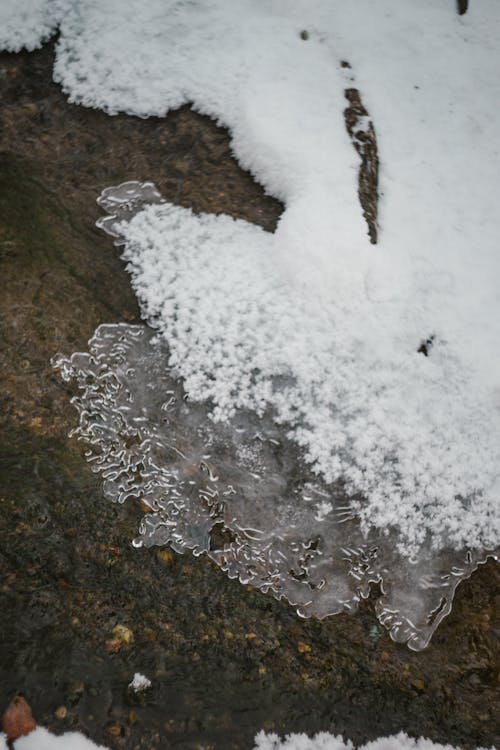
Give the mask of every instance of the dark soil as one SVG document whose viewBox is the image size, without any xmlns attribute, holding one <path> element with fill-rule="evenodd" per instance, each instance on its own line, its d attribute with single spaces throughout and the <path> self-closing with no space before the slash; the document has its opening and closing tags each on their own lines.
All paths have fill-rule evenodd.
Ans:
<svg viewBox="0 0 500 750">
<path fill-rule="evenodd" d="M 344 110 L 344 116 L 346 127 L 354 147 L 358 153 L 361 161 L 358 172 L 358 197 L 367 226 L 371 243 L 376 245 L 378 233 L 377 217 L 378 213 L 378 178 L 379 164 L 377 144 L 374 126 L 369 118 L 369 114 L 361 100 L 360 93 L 357 88 L 347 88 L 344 93 L 345 97 L 349 103 L 348 107 Z M 345 66 L 345 61 L 340 65 Z"/>
<path fill-rule="evenodd" d="M 330 730 L 360 741 L 401 730 L 468 747 L 498 743 L 499 690 L 499 568 L 490 562 L 459 588 L 452 614 L 444 621 L 427 650 L 418 654 L 392 642 L 376 622 L 371 601 L 366 601 L 356 617 L 338 616 L 323 622 L 299 620 L 290 607 L 229 580 L 206 559 L 179 556 L 164 549 L 136 550 L 130 546 L 142 511 L 131 503 L 116 507 L 103 500 L 98 481 L 85 461 L 83 447 L 66 436 L 77 420 L 68 388 L 49 366 L 52 355 L 83 349 L 99 322 L 138 321 L 137 304 L 115 247 L 93 224 L 100 213 L 94 201 L 104 187 L 129 179 L 153 180 L 167 199 L 203 211 L 223 212 L 253 221 L 272 231 L 282 210 L 232 159 L 227 133 L 185 107 L 163 119 L 116 117 L 70 105 L 51 79 L 53 48 L 48 46 L 32 54 L 0 55 L 0 344 L 1 350 L 0 527 L 0 712 L 19 690 L 31 704 L 36 719 L 56 732 L 76 728 L 112 748 L 251 748 L 254 734 L 262 728 L 279 732 Z M 126 691 L 135 670 L 148 675 L 154 685 L 141 699 Z"/>
</svg>

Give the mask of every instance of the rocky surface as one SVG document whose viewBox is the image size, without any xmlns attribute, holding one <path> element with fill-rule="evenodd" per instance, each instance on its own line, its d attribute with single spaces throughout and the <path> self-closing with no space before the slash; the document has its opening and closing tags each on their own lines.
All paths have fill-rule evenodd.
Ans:
<svg viewBox="0 0 500 750">
<path fill-rule="evenodd" d="M 342 732 L 358 742 L 400 730 L 465 746 L 500 744 L 496 721 L 499 714 L 499 567 L 489 562 L 459 589 L 453 609 L 426 650 L 418 654 L 392 642 L 377 624 L 369 600 L 355 617 L 338 616 L 323 622 L 299 620 L 289 607 L 229 580 L 206 559 L 179 556 L 165 549 L 135 550 L 131 545 L 142 510 L 134 505 L 114 506 L 103 500 L 99 485 L 84 459 L 84 448 L 66 436 L 77 420 L 68 389 L 49 365 L 53 354 L 83 349 L 99 322 L 138 321 L 137 304 L 115 247 L 93 225 L 99 214 L 95 199 L 104 187 L 130 179 L 153 180 L 167 199 L 203 211 L 225 212 L 260 224 L 272 232 L 282 209 L 232 160 L 227 133 L 185 107 L 162 120 L 113 117 L 70 105 L 50 77 L 54 50 L 49 46 L 32 54 L 0 55 L 0 370 L 1 376 L 0 499 L 0 713 L 19 690 L 27 697 L 37 721 L 58 732 L 74 727 L 112 748 L 249 748 L 257 730 Z M 152 680 L 152 687 L 138 695 L 127 687 L 136 671 Z"/>
</svg>

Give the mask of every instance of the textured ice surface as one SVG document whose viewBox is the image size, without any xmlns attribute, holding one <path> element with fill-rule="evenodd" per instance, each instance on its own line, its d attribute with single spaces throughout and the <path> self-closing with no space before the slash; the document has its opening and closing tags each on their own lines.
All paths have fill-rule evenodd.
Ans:
<svg viewBox="0 0 500 750">
<path fill-rule="evenodd" d="M 195 215 L 188 210 L 164 202 L 151 183 L 128 183 L 106 190 L 98 201 L 108 213 L 98 224 L 124 244 L 124 256 L 146 320 L 159 330 L 169 346 L 169 363 L 191 400 L 210 402 L 212 418 L 225 419 L 241 408 L 261 414 L 269 410 L 287 435 L 303 448 L 305 459 L 326 482 L 344 482 L 364 528 L 398 529 L 397 545 L 408 555 L 421 554 L 420 546 L 494 548 L 500 537 L 498 508 L 500 453 L 500 413 L 474 384 L 474 374 L 458 361 L 454 346 L 437 339 L 426 356 L 419 352 L 421 338 L 407 339 L 399 329 L 393 304 L 373 303 L 367 295 L 364 276 L 340 265 L 332 288 L 299 289 L 288 279 L 273 235 L 253 225 L 224 216 Z M 405 311 L 410 316 L 413 298 Z"/>
<path fill-rule="evenodd" d="M 154 206 L 128 224 L 125 251 L 145 316 L 161 328 L 169 343 L 171 359 L 191 398 L 211 398 L 215 417 L 230 414 L 234 408 L 274 409 L 275 418 L 286 421 L 309 461 L 330 482 L 340 478 L 367 500 L 357 508 L 364 528 L 398 526 L 400 547 L 413 554 L 431 533 L 437 546 L 496 547 L 500 538 L 500 475 L 499 218 L 497 202 L 500 167 L 500 110 L 491 105 L 500 97 L 499 2 L 486 0 L 460 18 L 448 1 L 296 0 L 240 1 L 122 0 L 6 0 L 2 44 L 32 46 L 59 25 L 54 75 L 73 101 L 110 112 L 124 111 L 141 116 L 160 115 L 186 102 L 230 127 L 234 154 L 286 207 L 274 236 L 227 217 L 197 217 L 175 206 Z M 357 86 L 376 126 L 380 160 L 380 237 L 376 251 L 369 246 L 356 195 L 357 160 L 344 126 L 345 89 Z M 422 341 L 434 336 L 430 357 L 417 354 Z"/>
<path fill-rule="evenodd" d="M 207 405 L 191 402 L 167 365 L 169 354 L 167 346 L 148 326 L 100 325 L 90 343 L 89 352 L 58 358 L 55 363 L 66 380 L 75 380 L 81 392 L 73 399 L 81 417 L 74 433 L 89 446 L 88 458 L 94 471 L 102 476 L 105 496 L 118 503 L 139 496 L 152 510 L 143 518 L 135 546 L 169 545 L 179 552 L 205 553 L 231 577 L 290 602 L 302 616 L 323 617 L 343 611 L 354 612 L 361 598 L 368 596 L 371 582 L 380 582 L 384 593 L 377 603 L 377 616 L 393 637 L 417 650 L 424 647 L 442 618 L 450 611 L 455 588 L 486 556 L 480 552 L 443 550 L 437 553 L 424 544 L 415 563 L 397 553 L 398 534 L 390 529 L 363 534 L 356 513 L 357 503 L 350 503 L 341 484 L 328 485 L 319 481 L 305 464 L 295 444 L 289 441 L 268 413 L 259 417 L 242 409 L 229 422 L 215 423 L 208 418 Z"/>
</svg>

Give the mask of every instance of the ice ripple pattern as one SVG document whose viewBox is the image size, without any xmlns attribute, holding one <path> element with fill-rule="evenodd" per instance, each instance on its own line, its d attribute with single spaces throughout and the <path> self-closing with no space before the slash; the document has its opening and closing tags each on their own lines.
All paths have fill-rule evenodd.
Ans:
<svg viewBox="0 0 500 750">
<path fill-rule="evenodd" d="M 215 423 L 208 418 L 207 406 L 187 399 L 181 384 L 166 365 L 169 355 L 167 344 L 145 325 L 110 324 L 100 326 L 89 343 L 89 351 L 66 357 L 60 355 L 53 361 L 66 381 L 76 381 L 80 393 L 72 399 L 79 413 L 79 424 L 72 433 L 88 445 L 87 457 L 94 471 L 102 476 L 104 495 L 118 504 L 130 498 L 139 498 L 151 509 L 143 518 L 134 546 L 170 545 L 175 551 L 207 555 L 231 577 L 290 603 L 301 616 L 322 618 L 341 612 L 355 613 L 360 599 L 368 597 L 371 583 L 380 583 L 382 594 L 376 605 L 377 616 L 393 638 L 417 651 L 425 647 L 442 618 L 449 612 L 458 582 L 468 577 L 487 556 L 478 552 L 422 549 L 418 560 L 412 561 L 398 553 L 393 532 L 362 534 L 359 521 L 342 485 L 323 485 L 302 460 L 296 445 L 286 439 L 268 414 L 260 418 L 250 412 L 241 412 L 229 422 Z"/>
</svg>

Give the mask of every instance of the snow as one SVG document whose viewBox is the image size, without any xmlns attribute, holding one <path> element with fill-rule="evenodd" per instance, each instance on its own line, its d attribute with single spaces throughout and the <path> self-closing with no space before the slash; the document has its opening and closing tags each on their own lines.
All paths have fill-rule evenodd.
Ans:
<svg viewBox="0 0 500 750">
<path fill-rule="evenodd" d="M 271 409 L 303 449 L 307 459 L 327 481 L 346 480 L 349 491 L 366 499 L 353 502 L 365 527 L 398 528 L 403 550 L 412 555 L 430 534 L 436 546 L 495 548 L 500 540 L 498 501 L 500 486 L 500 311 L 497 195 L 500 175 L 499 47 L 500 7 L 496 0 L 474 3 L 466 16 L 458 16 L 449 0 L 346 1 L 294 0 L 185 2 L 172 0 L 64 0 L 51 4 L 12 4 L 13 18 L 3 25 L 10 48 L 33 47 L 61 20 L 54 75 L 72 101 L 114 113 L 122 111 L 141 116 L 160 115 L 186 102 L 230 128 L 235 156 L 286 207 L 275 235 L 224 216 L 198 216 L 173 205 L 155 206 L 139 214 L 124 229 L 126 259 L 145 316 L 168 339 L 174 364 L 191 398 L 211 400 L 214 419 L 224 418 L 238 408 Z M 357 197 L 358 158 L 342 122 L 346 87 L 358 87 L 375 127 L 381 160 L 379 245 L 370 246 Z M 436 340 L 428 358 L 416 352 L 421 342 L 433 334 Z"/>
<path fill-rule="evenodd" d="M 325 732 L 319 733 L 311 738 L 304 734 L 289 734 L 283 741 L 275 734 L 267 734 L 261 732 L 255 738 L 256 744 L 254 750 L 353 750 L 355 746 L 349 741 L 344 741 L 342 736 L 336 736 Z M 402 732 L 397 735 L 378 739 L 359 746 L 359 750 L 453 750 L 453 746 L 436 743 L 424 738 L 414 739 Z"/>
<path fill-rule="evenodd" d="M 140 692 L 145 690 L 151 687 L 151 681 L 145 676 L 140 673 L 136 672 L 134 675 L 133 679 L 129 685 L 129 687 L 136 692 Z"/>
<path fill-rule="evenodd" d="M 54 0 L 3 0 L 0 4 L 0 49 L 17 52 L 24 48 L 32 50 L 38 47 L 53 34 L 58 24 L 58 16 Z"/>
<path fill-rule="evenodd" d="M 343 740 L 342 736 L 337 736 L 327 733 L 319 733 L 312 738 L 304 734 L 289 734 L 283 741 L 275 734 L 267 734 L 260 732 L 255 739 L 255 750 L 355 750 L 352 742 Z M 67 733 L 57 737 L 41 727 L 26 736 L 21 738 L 14 743 L 14 750 L 107 750 L 103 746 L 95 744 L 81 734 L 76 732 Z M 358 750 L 454 750 L 453 746 L 439 744 L 423 738 L 415 739 L 408 737 L 404 732 L 395 736 L 381 738 L 360 746 Z M 4 736 L 0 734 L 0 750 L 7 750 Z"/>
<path fill-rule="evenodd" d="M 44 728 L 39 726 L 30 734 L 20 738 L 14 743 L 14 750 L 107 750 L 107 748 L 101 745 L 97 745 L 80 733 L 76 732 L 71 732 L 58 736 L 54 735 Z"/>
</svg>

